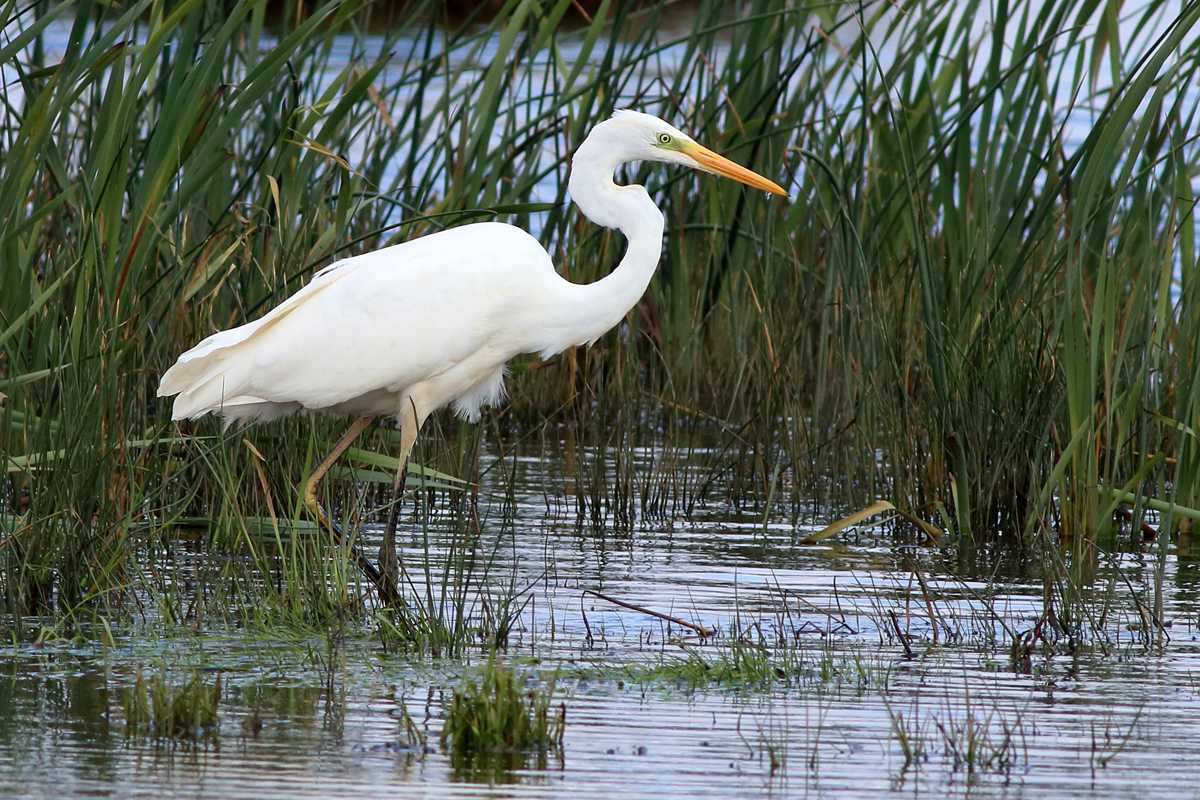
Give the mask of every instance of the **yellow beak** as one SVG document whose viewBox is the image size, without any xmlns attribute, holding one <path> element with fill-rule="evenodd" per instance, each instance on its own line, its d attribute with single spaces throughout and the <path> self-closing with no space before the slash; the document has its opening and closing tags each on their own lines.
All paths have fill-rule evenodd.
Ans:
<svg viewBox="0 0 1200 800">
<path fill-rule="evenodd" d="M 778 184 L 696 143 L 689 143 L 682 148 L 682 152 L 693 159 L 699 168 L 710 173 L 730 178 L 755 188 L 786 197 L 789 193 Z"/>
</svg>

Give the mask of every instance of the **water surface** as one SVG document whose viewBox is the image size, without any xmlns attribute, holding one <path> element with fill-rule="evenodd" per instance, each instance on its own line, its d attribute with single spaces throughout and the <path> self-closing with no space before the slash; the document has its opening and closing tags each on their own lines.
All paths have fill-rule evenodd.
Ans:
<svg viewBox="0 0 1200 800">
<path fill-rule="evenodd" d="M 950 545 L 932 546 L 890 528 L 846 533 L 819 546 L 800 544 L 807 531 L 780 513 L 709 505 L 689 518 L 658 513 L 632 525 L 579 523 L 563 464 L 545 453 L 528 453 L 509 470 L 484 473 L 477 553 L 491 564 L 477 579 L 497 597 L 515 585 L 524 604 L 505 655 L 532 680 L 557 673 L 557 695 L 567 706 L 565 753 L 545 766 L 489 775 L 456 774 L 438 741 L 449 691 L 482 663 L 477 647 L 465 663 L 389 652 L 366 630 L 352 629 L 335 650 L 321 632 L 189 631 L 164 627 L 156 618 L 107 638 L 12 644 L 4 650 L 0 688 L 0 794 L 19 796 L 352 797 L 366 795 L 618 797 L 661 792 L 702 797 L 874 794 L 1030 797 L 1189 792 L 1193 721 L 1200 708 L 1196 679 L 1197 558 L 1195 552 L 1172 549 L 1165 561 L 1165 633 L 1147 629 L 1138 605 L 1151 603 L 1157 555 L 1139 548 L 1100 557 L 1085 592 L 1102 620 L 1077 642 L 1036 646 L 1026 663 L 1010 657 L 1011 634 L 1030 631 L 1044 608 L 1041 572 L 1035 560 L 1018 554 L 966 556 Z M 183 680 L 195 669 L 220 686 L 220 724 L 211 738 L 193 743 L 126 737 L 122 697 L 140 668 Z M 719 665 L 735 634 L 767 645 L 780 674 L 766 684 L 698 680 L 648 670 L 692 658 Z M 425 543 L 415 514 L 406 514 L 403 549 L 414 592 L 424 592 Z M 584 594 L 587 588 L 717 629 L 715 646 L 686 629 Z M 429 557 L 435 574 L 457 525 L 434 514 Z M 425 750 L 411 746 L 403 730 L 405 712 L 427 736 Z M 917 574 L 925 581 L 937 620 L 935 633 Z M 514 481 L 511 494 L 499 487 L 499 473 Z"/>
</svg>

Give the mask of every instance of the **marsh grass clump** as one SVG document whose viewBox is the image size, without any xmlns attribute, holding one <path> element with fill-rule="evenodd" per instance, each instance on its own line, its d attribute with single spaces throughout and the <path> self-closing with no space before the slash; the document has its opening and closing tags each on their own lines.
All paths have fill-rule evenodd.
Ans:
<svg viewBox="0 0 1200 800">
<path fill-rule="evenodd" d="M 445 548 L 435 553 L 427 517 L 420 519 L 422 552 L 412 565 L 400 564 L 402 592 L 398 602 L 375 613 L 378 635 L 385 649 L 440 658 L 463 658 L 470 649 L 492 650 L 506 646 L 510 634 L 532 597 L 517 587 L 513 574 L 506 578 L 499 574 L 495 563 L 499 545 L 491 549 L 480 547 L 477 536 L 462 525 L 460 520 L 452 521 L 442 540 Z"/>
<path fill-rule="evenodd" d="M 121 701 L 125 722 L 125 736 L 133 738 L 143 737 L 161 741 L 173 741 L 197 743 L 216 741 L 219 719 L 218 714 L 221 692 L 221 681 L 219 675 L 211 686 L 206 684 L 199 673 L 193 673 L 185 683 L 175 686 L 168 683 L 165 673 L 160 672 L 147 679 L 139 667 L 134 685 L 123 690 Z"/>
<path fill-rule="evenodd" d="M 737 690 L 762 690 L 780 687 L 810 686 L 823 689 L 844 688 L 860 691 L 870 687 L 886 688 L 889 675 L 888 667 L 858 653 L 841 653 L 830 650 L 811 653 L 798 646 L 770 646 L 740 638 L 734 638 L 727 643 L 710 648 L 688 648 L 684 657 L 671 658 L 654 665 L 629 665 L 622 672 L 626 679 L 639 683 L 663 684 L 668 683 L 691 690 L 712 687 Z"/>
<path fill-rule="evenodd" d="M 468 681 L 454 690 L 441 736 L 442 745 L 449 748 L 451 762 L 456 772 L 499 774 L 524 766 L 532 756 L 539 769 L 545 769 L 549 756 L 557 755 L 561 763 L 566 719 L 565 701 L 554 706 L 553 699 L 555 684 L 553 678 L 541 688 L 528 688 L 521 676 L 493 655 L 489 659 L 478 681 Z"/>
<path fill-rule="evenodd" d="M 933 723 L 941 737 L 945 755 L 949 758 L 953 769 L 972 775 L 980 773 L 994 773 L 1007 774 L 1026 758 L 1022 746 L 1024 739 L 1024 723 L 1019 715 L 1014 719 L 1010 719 L 996 711 L 982 715 L 974 714 L 968 705 L 965 714 L 959 717 L 935 718 Z"/>
<path fill-rule="evenodd" d="M 710 655 L 691 648 L 684 657 L 669 659 L 652 666 L 633 666 L 626 668 L 629 678 L 638 682 L 660 683 L 669 682 L 692 689 L 713 685 L 731 688 L 765 688 L 788 677 L 788 670 L 774 659 L 769 650 L 763 647 L 735 641 L 730 646 Z"/>
<path fill-rule="evenodd" d="M 972 702 L 968 692 L 962 708 L 953 710 L 948 707 L 944 713 L 924 714 L 919 703 L 914 703 L 906 713 L 893 707 L 884 693 L 882 700 L 891 721 L 892 736 L 903 759 L 899 772 L 901 779 L 910 768 L 918 769 L 940 752 L 949 770 L 967 775 L 970 781 L 987 774 L 1006 777 L 1029 760 L 1027 736 L 1028 726 L 1021 709 L 1005 709 L 998 704 L 982 709 Z"/>
</svg>

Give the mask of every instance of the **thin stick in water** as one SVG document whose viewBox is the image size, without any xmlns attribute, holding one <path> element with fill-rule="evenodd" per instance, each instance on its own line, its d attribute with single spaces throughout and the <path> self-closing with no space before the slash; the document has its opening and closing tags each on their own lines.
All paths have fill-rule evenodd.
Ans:
<svg viewBox="0 0 1200 800">
<path fill-rule="evenodd" d="M 704 626 L 689 622 L 667 614 L 649 609 L 608 596 L 596 591 L 584 589 L 584 592 L 616 605 L 643 613 L 687 628 L 692 630 L 704 638 L 712 636 L 714 631 Z"/>
</svg>

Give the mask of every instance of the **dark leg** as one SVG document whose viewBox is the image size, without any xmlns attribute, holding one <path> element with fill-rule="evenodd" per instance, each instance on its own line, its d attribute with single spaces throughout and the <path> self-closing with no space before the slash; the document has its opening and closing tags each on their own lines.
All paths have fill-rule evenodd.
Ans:
<svg viewBox="0 0 1200 800">
<path fill-rule="evenodd" d="M 400 571 L 395 542 L 397 524 L 407 476 L 407 464 L 421 424 L 424 420 L 418 415 L 414 402 L 410 399 L 401 415 L 401 450 L 398 460 L 399 464 L 393 486 L 394 496 L 379 554 L 379 562 L 382 581 L 394 595 L 398 595 Z"/>
<path fill-rule="evenodd" d="M 394 594 L 398 594 L 397 588 L 399 581 L 399 561 L 396 554 L 395 539 L 399 514 L 402 503 L 407 471 L 407 463 L 400 465 L 394 485 L 394 499 L 390 510 L 383 540 L 381 544 L 378 561 L 382 579 Z"/>
</svg>

